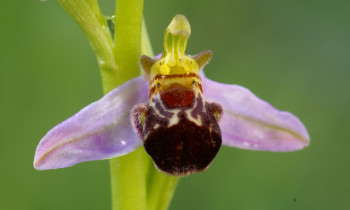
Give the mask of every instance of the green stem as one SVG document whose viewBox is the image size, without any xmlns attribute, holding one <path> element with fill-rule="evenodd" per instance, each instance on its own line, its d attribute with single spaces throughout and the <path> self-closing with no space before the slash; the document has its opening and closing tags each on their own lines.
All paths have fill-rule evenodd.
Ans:
<svg viewBox="0 0 350 210">
<path fill-rule="evenodd" d="M 142 21 L 143 4 L 143 0 L 117 0 L 116 4 L 115 23 L 115 32 L 114 36 L 115 44 L 114 49 L 115 61 L 118 67 L 117 72 L 118 76 L 116 80 L 119 85 L 124 83 L 125 81 L 140 75 L 139 61 L 141 54 L 141 43 Z"/>
<path fill-rule="evenodd" d="M 142 24 L 142 29 L 141 46 L 141 54 L 146 55 L 150 57 L 152 57 L 154 56 L 153 51 L 150 40 L 148 34 L 147 29 L 144 18 Z"/>
<path fill-rule="evenodd" d="M 102 80 L 104 92 L 107 93 L 118 85 L 115 81 L 116 81 L 116 77 L 117 67 L 115 63 L 113 48 L 113 40 L 108 29 L 108 27 L 104 17 L 102 16 L 98 5 L 97 0 L 57 0 L 66 11 L 78 24 L 87 36 L 89 42 L 95 53 L 97 57 Z"/>
<path fill-rule="evenodd" d="M 128 80 L 139 75 L 140 73 L 139 61 L 141 49 L 142 14 L 143 10 L 143 0 L 119 0 L 116 2 L 114 47 L 115 62 L 117 67 L 117 72 L 118 77 L 111 78 L 115 86 L 119 86 Z M 131 209 L 136 210 L 147 210 L 146 197 L 146 174 L 148 166 L 147 156 L 143 148 L 140 148 L 135 151 L 127 155 L 111 159 L 110 161 L 112 200 L 112 210 L 127 210 Z"/>
<path fill-rule="evenodd" d="M 111 159 L 110 162 L 111 182 L 112 192 L 112 209 L 115 210 L 147 210 L 146 201 L 146 174 L 148 163 L 147 165 L 148 160 L 144 150 L 141 146 L 135 151 L 127 155 Z"/>
<path fill-rule="evenodd" d="M 164 210 L 168 209 L 178 182 L 180 178 L 173 176 L 169 176 L 155 170 L 150 181 L 147 194 L 147 209 L 150 210 Z M 153 169 L 154 171 L 154 167 L 152 164 Z"/>
</svg>

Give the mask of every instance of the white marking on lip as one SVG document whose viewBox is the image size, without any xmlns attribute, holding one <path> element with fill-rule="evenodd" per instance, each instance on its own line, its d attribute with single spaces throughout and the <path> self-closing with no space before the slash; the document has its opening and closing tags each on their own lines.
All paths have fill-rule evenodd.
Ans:
<svg viewBox="0 0 350 210">
<path fill-rule="evenodd" d="M 151 100 L 150 99 L 149 106 L 151 106 L 155 111 L 156 115 L 161 116 L 159 117 L 167 118 L 165 115 L 161 114 L 157 108 L 156 107 L 155 103 Z M 164 110 L 168 111 L 163 105 L 161 100 L 160 99 L 160 95 L 158 94 L 157 93 L 154 97 L 155 99 L 159 101 L 160 105 L 163 109 Z"/>
<path fill-rule="evenodd" d="M 173 113 L 173 116 L 169 119 L 169 123 L 167 127 L 170 127 L 177 124 L 178 122 L 179 124 L 179 119 L 177 114 L 181 111 L 179 110 L 175 110 L 171 113 Z"/>
<path fill-rule="evenodd" d="M 202 126 L 201 116 L 200 115 L 196 115 L 198 116 L 197 119 L 192 116 L 191 114 L 193 110 L 193 109 L 189 110 L 186 111 L 187 119 L 194 123 L 198 126 Z"/>
<path fill-rule="evenodd" d="M 202 116 L 198 114 L 197 116 L 199 117 L 195 118 L 192 115 L 193 110 L 197 108 L 198 104 L 198 102 L 199 101 L 195 100 L 195 103 L 192 109 L 186 110 L 187 119 L 191 120 L 190 121 L 194 123 L 198 126 L 202 126 L 202 119 L 201 121 Z M 203 107 L 201 111 L 200 109 L 200 112 L 205 112 L 205 103 L 201 93 L 199 92 L 196 93 L 197 97 L 201 97 L 203 102 L 202 107 Z"/>
</svg>

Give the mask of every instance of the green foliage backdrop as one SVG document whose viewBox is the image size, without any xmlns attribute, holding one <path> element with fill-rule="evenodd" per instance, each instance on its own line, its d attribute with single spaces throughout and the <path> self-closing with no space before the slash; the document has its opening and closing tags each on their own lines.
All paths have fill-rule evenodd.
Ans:
<svg viewBox="0 0 350 210">
<path fill-rule="evenodd" d="M 163 31 L 173 16 L 179 13 L 185 14 L 192 26 L 192 35 L 187 49 L 190 55 L 208 49 L 214 50 L 214 58 L 205 70 L 208 77 L 221 82 L 239 84 L 247 87 L 260 97 L 268 101 L 279 109 L 293 112 L 304 122 L 311 136 L 311 147 L 301 151 L 288 153 L 255 152 L 224 147 L 207 172 L 181 179 L 170 209 L 230 210 L 235 209 L 263 210 L 298 209 L 346 210 L 350 208 L 350 136 L 349 132 L 350 82 L 350 2 L 345 0 L 276 1 L 241 0 L 191 1 L 186 0 L 166 1 L 145 0 L 144 14 L 155 53 L 162 51 Z M 12 210 L 23 209 L 49 210 L 62 209 L 110 209 L 110 194 L 108 161 L 95 161 L 80 164 L 71 168 L 47 171 L 34 171 L 32 164 L 36 145 L 50 128 L 102 96 L 101 82 L 95 57 L 83 33 L 76 24 L 54 0 L 43 2 L 36 0 L 26 1 L 2 1 L 0 8 L 0 164 L 0 209 Z M 107 14 L 112 14 L 114 6 L 112 1 L 100 0 L 102 10 Z"/>
</svg>

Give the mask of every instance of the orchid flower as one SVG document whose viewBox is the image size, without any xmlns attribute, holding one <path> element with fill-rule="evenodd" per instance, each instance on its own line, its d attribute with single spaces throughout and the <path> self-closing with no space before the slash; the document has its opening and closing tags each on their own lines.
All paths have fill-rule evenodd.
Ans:
<svg viewBox="0 0 350 210">
<path fill-rule="evenodd" d="M 205 51 L 194 56 L 185 55 L 185 51 L 191 31 L 190 26 L 186 18 L 181 15 L 176 15 L 165 32 L 163 53 L 153 58 L 142 56 L 140 63 L 145 75 L 132 79 L 111 91 L 99 100 L 89 105 L 68 119 L 56 126 L 47 133 L 40 142 L 36 150 L 34 162 L 34 167 L 39 170 L 62 168 L 71 166 L 86 161 L 107 159 L 127 154 L 144 145 L 146 151 L 152 158 L 157 168 L 164 173 L 176 176 L 182 176 L 203 171 L 209 166 L 222 144 L 227 146 L 245 149 L 283 152 L 304 149 L 309 143 L 309 136 L 304 126 L 298 118 L 291 113 L 278 110 L 268 103 L 259 98 L 246 88 L 236 85 L 218 83 L 207 78 L 202 69 L 212 57 L 211 51 Z"/>
</svg>

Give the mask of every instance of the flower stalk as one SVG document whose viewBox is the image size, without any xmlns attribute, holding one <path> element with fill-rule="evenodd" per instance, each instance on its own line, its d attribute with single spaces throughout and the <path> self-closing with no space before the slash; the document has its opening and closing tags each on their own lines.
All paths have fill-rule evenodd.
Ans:
<svg viewBox="0 0 350 210">
<path fill-rule="evenodd" d="M 117 67 L 117 77 L 115 81 L 117 86 L 121 85 L 128 80 L 140 75 L 140 71 L 139 62 L 141 55 L 141 36 L 142 28 L 143 6 L 143 0 L 117 0 L 116 3 L 116 11 L 114 16 L 115 20 L 114 47 L 114 52 L 115 60 Z M 112 87 L 113 90 L 116 87 Z"/>
<path fill-rule="evenodd" d="M 142 22 L 143 0 L 118 0 L 116 3 L 115 21 L 114 46 L 114 56 L 117 69 L 116 73 L 117 77 L 106 77 L 107 81 L 103 81 L 106 93 L 134 77 L 140 75 L 140 70 L 138 62 L 141 55 L 141 40 Z M 143 210 L 147 209 L 146 185 L 146 181 L 148 165 L 150 161 L 145 152 L 141 147 L 135 151 L 127 155 L 110 159 L 110 170 L 112 198 L 112 210 L 126 210 L 128 209 Z"/>
</svg>

